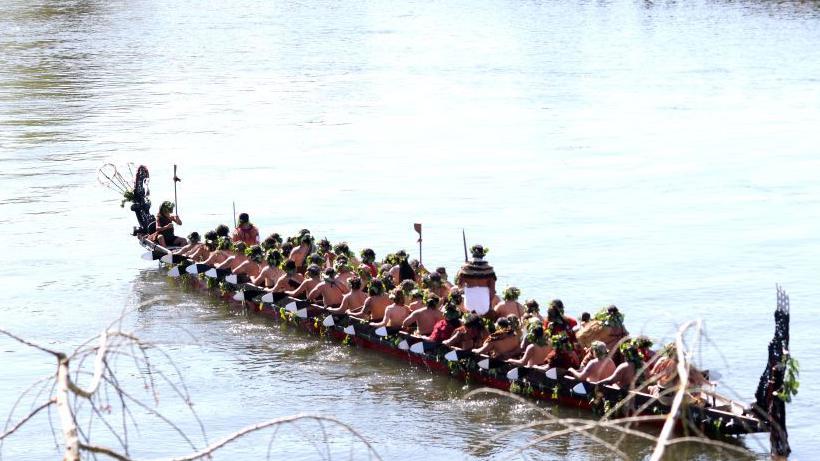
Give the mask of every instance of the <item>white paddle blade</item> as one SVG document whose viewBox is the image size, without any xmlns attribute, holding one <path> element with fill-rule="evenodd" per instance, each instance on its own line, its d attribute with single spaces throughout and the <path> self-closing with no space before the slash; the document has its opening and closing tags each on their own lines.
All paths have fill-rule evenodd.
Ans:
<svg viewBox="0 0 820 461">
<path fill-rule="evenodd" d="M 306 319 L 308 316 L 306 307 L 301 309 L 298 309 L 296 312 L 297 317 L 304 319 Z"/>
<path fill-rule="evenodd" d="M 297 307 L 296 302 L 291 302 L 285 306 L 285 310 L 289 312 L 295 312 L 297 311 Z"/>
<path fill-rule="evenodd" d="M 458 356 L 456 351 L 455 350 L 451 350 L 444 356 L 446 360 L 451 361 L 458 361 Z"/>
<path fill-rule="evenodd" d="M 424 352 L 424 343 L 422 342 L 417 342 L 410 347 L 410 351 L 417 354 L 423 354 Z"/>
<path fill-rule="evenodd" d="M 171 254 L 166 254 L 160 258 L 161 262 L 165 263 L 170 264 L 173 262 L 173 255 Z"/>
<path fill-rule="evenodd" d="M 197 270 L 197 266 L 196 264 L 192 264 L 186 268 L 186 273 L 194 275 L 198 273 Z"/>
<path fill-rule="evenodd" d="M 406 351 L 410 349 L 410 347 L 406 340 L 402 340 L 399 344 L 398 347 L 401 351 L 402 350 Z"/>
<path fill-rule="evenodd" d="M 326 327 L 331 327 L 335 325 L 335 322 L 332 315 L 328 315 L 323 321 L 322 324 Z"/>
<path fill-rule="evenodd" d="M 480 361 L 479 360 L 478 364 L 480 368 L 487 370 L 489 370 L 490 366 L 489 367 L 490 363 L 489 359 L 484 359 Z"/>
<path fill-rule="evenodd" d="M 270 293 L 266 293 L 266 294 L 262 296 L 261 301 L 267 303 L 273 303 L 273 294 L 272 292 Z"/>
<path fill-rule="evenodd" d="M 216 278 L 217 276 L 217 272 L 215 268 L 212 268 L 205 272 L 205 275 L 210 278 Z"/>
<path fill-rule="evenodd" d="M 506 376 L 509 380 L 514 381 L 518 379 L 519 377 L 519 368 L 517 367 L 512 369 L 507 372 Z"/>
<path fill-rule="evenodd" d="M 545 374 L 547 378 L 554 380 L 556 380 L 558 376 L 557 375 L 557 370 L 554 368 L 549 368 L 551 369 L 547 370 Z"/>
<path fill-rule="evenodd" d="M 353 325 L 349 325 L 343 329 L 343 332 L 349 335 L 355 335 L 355 330 Z"/>
<path fill-rule="evenodd" d="M 151 261 L 155 258 L 153 258 L 153 253 L 149 251 L 149 252 L 143 254 L 141 257 L 144 260 Z"/>
<path fill-rule="evenodd" d="M 173 268 L 169 270 L 167 275 L 170 277 L 174 277 L 175 278 L 180 276 L 180 272 L 179 267 L 173 267 Z"/>
<path fill-rule="evenodd" d="M 572 392 L 579 395 L 587 395 L 587 393 L 586 389 L 583 384 L 579 382 L 579 383 L 575 385 L 572 389 Z"/>
<path fill-rule="evenodd" d="M 244 292 L 240 291 L 239 291 L 234 294 L 233 299 L 236 301 L 244 301 Z"/>
<path fill-rule="evenodd" d="M 388 335 L 388 333 L 386 327 L 380 327 L 376 329 L 375 332 L 378 336 L 384 337 Z"/>
<path fill-rule="evenodd" d="M 238 280 L 238 276 L 234 274 L 229 274 L 231 275 L 226 276 L 225 279 L 226 282 L 232 284 L 237 284 Z"/>
</svg>

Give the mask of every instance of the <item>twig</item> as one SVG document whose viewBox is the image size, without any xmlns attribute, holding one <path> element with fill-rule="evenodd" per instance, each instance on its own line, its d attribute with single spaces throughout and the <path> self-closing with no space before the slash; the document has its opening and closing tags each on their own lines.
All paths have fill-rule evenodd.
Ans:
<svg viewBox="0 0 820 461">
<path fill-rule="evenodd" d="M 52 398 L 36 408 L 26 416 L 22 419 L 10 429 L 5 432 L 0 436 L 0 440 L 4 439 L 8 436 L 12 434 L 17 430 L 24 424 L 42 410 L 56 403 L 56 399 Z"/>
</svg>

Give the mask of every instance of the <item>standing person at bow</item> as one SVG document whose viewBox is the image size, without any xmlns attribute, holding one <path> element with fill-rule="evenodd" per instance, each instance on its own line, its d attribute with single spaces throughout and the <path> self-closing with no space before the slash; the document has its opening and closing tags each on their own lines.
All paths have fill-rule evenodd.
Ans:
<svg viewBox="0 0 820 461">
<path fill-rule="evenodd" d="M 233 242 L 244 242 L 248 247 L 259 243 L 259 231 L 249 220 L 249 215 L 246 213 L 240 213 L 237 226 L 232 234 L 231 238 Z"/>
</svg>

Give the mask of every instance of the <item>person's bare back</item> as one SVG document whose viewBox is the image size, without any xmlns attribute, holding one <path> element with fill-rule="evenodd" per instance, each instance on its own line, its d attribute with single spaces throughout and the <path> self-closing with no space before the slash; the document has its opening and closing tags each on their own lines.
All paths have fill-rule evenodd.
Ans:
<svg viewBox="0 0 820 461">
<path fill-rule="evenodd" d="M 443 318 L 443 314 L 434 306 L 433 308 L 424 308 L 414 311 L 407 317 L 403 323 L 403 327 L 409 327 L 415 323 L 419 335 L 423 336 L 427 336 L 431 334 L 437 322 Z"/>
<path fill-rule="evenodd" d="M 495 305 L 493 308 L 498 317 L 505 317 L 511 314 L 521 318 L 525 312 L 524 308 L 521 304 L 516 301 L 508 300 Z"/>
</svg>

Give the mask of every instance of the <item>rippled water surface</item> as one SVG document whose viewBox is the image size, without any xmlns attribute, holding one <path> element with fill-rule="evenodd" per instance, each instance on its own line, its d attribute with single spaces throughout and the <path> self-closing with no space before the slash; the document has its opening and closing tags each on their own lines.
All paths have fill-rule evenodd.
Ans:
<svg viewBox="0 0 820 461">
<path fill-rule="evenodd" d="M 630 330 L 668 339 L 678 322 L 703 318 L 710 342 L 702 348 L 702 366 L 721 371 L 723 390 L 749 400 L 765 363 L 777 282 L 792 295 L 792 352 L 803 362 L 802 391 L 790 407 L 789 428 L 796 459 L 811 459 L 819 449 L 815 419 L 818 343 L 814 338 L 819 313 L 820 209 L 820 7 L 817 2 L 719 1 L 427 1 L 387 2 L 5 0 L 0 3 L 0 229 L 6 257 L 0 268 L 0 326 L 54 349 L 71 349 L 127 311 L 124 327 L 163 345 L 178 365 L 211 440 L 251 423 L 306 411 L 331 415 L 356 428 L 386 458 L 501 458 L 535 435 L 524 430 L 487 449 L 479 444 L 500 431 L 539 418 L 532 409 L 494 396 L 465 401 L 462 383 L 368 352 L 343 347 L 234 313 L 199 293 L 181 291 L 168 284 L 128 234 L 135 221 L 113 193 L 96 184 L 96 169 L 105 162 L 146 164 L 151 170 L 154 202 L 173 198 L 172 164 L 180 166 L 179 202 L 183 234 L 231 222 L 232 201 L 266 232 L 311 228 L 317 235 L 378 251 L 416 250 L 412 222 L 424 222 L 424 260 L 427 266 L 445 265 L 454 274 L 462 257 L 461 228 L 470 242 L 487 244 L 502 287 L 513 283 L 541 302 L 559 296 L 574 314 L 614 302 L 623 309 Z M 51 358 L 1 339 L 0 414 L 6 415 L 20 391 L 53 369 Z M 46 418 L 39 418 L 3 445 L 4 460 L 52 459 L 56 456 Z M 608 459 L 611 455 L 578 435 L 541 442 L 528 456 L 546 459 Z M 189 448 L 169 429 L 144 424 L 131 438 L 138 457 L 184 454 Z M 277 458 L 321 459 L 310 442 L 321 428 L 309 423 L 279 433 L 272 448 Z M 219 459 L 257 458 L 266 451 L 269 437 L 228 446 Z M 162 395 L 161 403 L 193 437 L 200 429 L 183 405 Z M 694 446 L 675 449 L 672 458 L 715 458 L 719 452 Z M 328 435 L 335 458 L 349 453 L 349 440 L 340 430 Z M 622 445 L 631 458 L 648 457 L 652 446 L 637 440 Z M 766 437 L 746 437 L 752 456 L 766 457 Z M 552 409 L 561 416 L 576 416 L 570 409 Z"/>
</svg>

